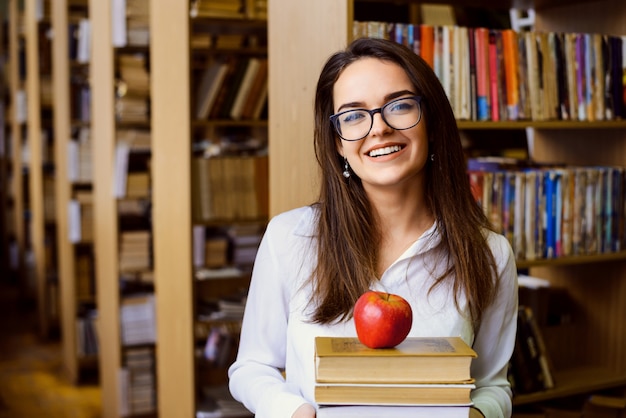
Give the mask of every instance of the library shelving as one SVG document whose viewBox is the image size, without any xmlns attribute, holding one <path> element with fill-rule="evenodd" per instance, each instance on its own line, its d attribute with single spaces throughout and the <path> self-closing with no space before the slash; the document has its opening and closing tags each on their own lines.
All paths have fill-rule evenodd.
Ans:
<svg viewBox="0 0 626 418">
<path fill-rule="evenodd" d="M 12 210 L 6 213 L 9 218 L 8 223 L 12 224 L 13 237 L 10 242 L 10 273 L 15 276 L 18 284 L 20 298 L 25 299 L 32 295 L 32 288 L 27 281 L 25 271 L 26 233 L 24 216 L 25 200 L 24 182 L 22 156 L 25 114 L 24 109 L 24 76 L 21 63 L 23 56 L 23 39 L 20 35 L 20 17 L 23 13 L 16 1 L 10 1 L 7 5 L 7 60 L 6 64 L 7 94 L 6 124 L 7 128 L 6 143 L 7 158 L 10 162 L 8 177 L 9 184 L 8 189 L 11 193 Z"/>
<path fill-rule="evenodd" d="M 152 47 L 153 81 L 152 109 L 154 182 L 155 286 L 158 297 L 157 322 L 159 339 L 158 382 L 159 414 L 167 415 L 191 416 L 207 408 L 205 394 L 228 397 L 226 369 L 236 346 L 241 305 L 235 304 L 235 316 L 221 317 L 213 309 L 247 288 L 250 273 L 248 261 L 239 262 L 237 248 L 233 259 L 225 250 L 236 247 L 237 233 L 253 230 L 242 240 L 253 244 L 247 250 L 254 252 L 259 230 L 263 230 L 267 217 L 267 119 L 265 115 L 265 95 L 253 92 L 247 96 L 258 99 L 255 106 L 248 105 L 247 110 L 213 104 L 200 111 L 206 95 L 202 85 L 223 85 L 216 82 L 208 83 L 212 70 L 241 67 L 252 73 L 259 73 L 267 54 L 265 9 L 257 9 L 256 1 L 232 2 L 235 10 L 218 12 L 210 9 L 210 2 L 188 2 L 168 1 L 167 7 L 153 10 L 151 25 L 153 29 Z M 231 349 L 222 353 L 226 358 L 212 358 L 212 347 L 205 351 L 210 333 L 230 341 Z M 243 82 L 223 83 L 235 93 L 242 91 Z M 175 90 L 167 80 L 180 80 Z M 239 416 L 249 416 L 248 412 L 240 409 Z M 167 360 L 174 357 L 178 359 L 177 365 Z"/>
<path fill-rule="evenodd" d="M 13 236 L 10 229 L 13 226 L 11 213 L 12 209 L 11 201 L 12 196 L 9 188 L 11 184 L 10 169 L 11 165 L 10 156 L 10 152 L 7 148 L 10 131 L 8 124 L 10 118 L 8 117 L 9 81 L 7 77 L 8 65 L 8 8 L 0 11 L 0 189 L 0 270 L 5 278 L 10 278 L 10 264 L 9 260 L 11 236 Z"/>
<path fill-rule="evenodd" d="M 54 190 L 54 173 L 55 167 L 53 158 L 54 140 L 52 129 L 51 62 L 50 14 L 49 1 L 26 0 L 24 4 L 23 22 L 25 43 L 26 81 L 26 125 L 25 144 L 27 150 L 28 202 L 29 241 L 32 252 L 32 268 L 35 284 L 40 334 L 47 338 L 58 326 L 58 279 L 56 261 L 56 232 Z"/>
<path fill-rule="evenodd" d="M 315 175 L 317 169 L 312 146 L 313 119 L 312 114 L 312 99 L 321 66 L 331 53 L 345 46 L 353 36 L 353 23 L 363 10 L 379 8 L 379 16 L 387 16 L 383 2 L 350 0 L 337 2 L 329 0 L 301 3 L 282 0 L 274 3 L 270 10 L 269 42 L 270 78 L 269 134 L 270 172 L 270 215 L 312 202 L 316 196 Z M 532 261 L 520 260 L 517 267 L 529 270 L 532 275 L 547 279 L 555 286 L 566 287 L 577 309 L 576 321 L 565 330 L 550 329 L 546 337 L 546 345 L 554 364 L 556 385 L 553 389 L 513 397 L 516 407 L 626 386 L 626 336 L 621 319 L 626 316 L 626 254 L 622 252 Z M 564 163 L 574 165 L 604 165 L 625 166 L 626 122 L 622 120 L 598 121 L 535 121 L 479 122 L 459 120 L 458 125 L 462 131 L 481 130 L 499 130 L 505 138 L 514 130 L 529 130 L 533 138 L 531 159 L 540 163 Z M 534 8 L 536 15 L 535 31 L 596 33 L 626 36 L 626 9 L 623 2 L 613 0 L 564 2 L 534 1 L 526 2 L 460 1 L 446 2 L 456 6 L 477 6 L 506 11 L 514 7 Z M 395 2 L 406 7 L 398 22 L 417 16 L 417 2 Z"/>
<path fill-rule="evenodd" d="M 150 88 L 150 52 L 148 22 L 149 1 L 88 1 L 92 35 L 90 71 L 91 119 L 90 127 L 93 158 L 92 199 L 94 223 L 93 256 L 95 260 L 97 327 L 100 345 L 99 356 L 99 375 L 104 417 L 127 416 L 155 416 L 156 396 L 154 304 L 155 299 L 152 282 L 151 225 L 151 156 L 149 112 Z"/>
<path fill-rule="evenodd" d="M 54 123 L 56 175 L 55 192 L 56 204 L 58 263 L 60 286 L 60 317 L 62 333 L 62 347 L 64 371 L 69 380 L 77 384 L 97 370 L 97 340 L 94 329 L 95 315 L 95 289 L 93 252 L 92 177 L 89 101 L 89 15 L 86 1 L 74 0 L 53 1 L 51 15 L 54 32 L 52 61 L 53 69 Z"/>
<path fill-rule="evenodd" d="M 117 230 L 118 226 L 116 202 L 112 195 L 114 174 L 113 167 L 115 143 L 114 74 L 114 59 L 112 43 L 111 12 L 111 2 L 91 0 L 88 4 L 92 25 L 92 56 L 90 64 L 92 87 L 92 127 L 93 154 L 99 156 L 93 160 L 93 194 L 94 216 L 97 221 L 94 226 L 95 241 L 94 252 L 96 260 L 108 260 L 104 263 L 96 263 L 95 269 L 96 283 L 96 301 L 100 317 L 98 332 L 102 347 L 99 354 L 100 384 L 102 395 L 102 416 L 107 418 L 119 416 L 121 397 L 118 388 L 118 375 L 121 363 L 119 312 L 118 257 Z"/>
</svg>

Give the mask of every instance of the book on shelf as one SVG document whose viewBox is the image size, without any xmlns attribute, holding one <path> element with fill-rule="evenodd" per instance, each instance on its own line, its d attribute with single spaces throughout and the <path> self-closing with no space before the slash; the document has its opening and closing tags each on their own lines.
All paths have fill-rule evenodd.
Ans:
<svg viewBox="0 0 626 418">
<path fill-rule="evenodd" d="M 470 391 L 476 387 L 473 383 L 449 384 L 368 384 L 316 383 L 314 391 L 316 402 L 321 405 L 428 405 L 432 406 L 453 405 L 460 406 L 471 405 Z"/>
<path fill-rule="evenodd" d="M 124 346 L 128 346 L 144 344 L 153 344 L 156 340 L 156 335 L 155 300 L 153 294 L 136 294 L 138 295 L 126 296 L 121 300 L 120 313 L 121 328 L 122 332 L 121 337 Z"/>
<path fill-rule="evenodd" d="M 248 94 L 245 99 L 242 107 L 241 114 L 241 119 L 259 119 L 260 113 L 257 109 L 260 103 L 264 102 L 267 96 L 268 70 L 268 62 L 267 58 L 263 58 L 260 62 L 259 68 L 256 73 Z"/>
<path fill-rule="evenodd" d="M 228 79 L 227 90 L 224 97 L 223 102 L 219 103 L 220 107 L 216 111 L 218 112 L 217 117 L 221 119 L 228 119 L 231 117 L 230 113 L 235 102 L 239 88 L 243 81 L 252 58 L 248 57 L 239 57 L 235 62 L 232 74 Z"/>
<path fill-rule="evenodd" d="M 220 88 L 226 76 L 228 68 L 228 63 L 221 61 L 215 61 L 206 68 L 201 79 L 196 99 L 196 119 L 206 119 L 209 115 L 210 110 L 217 97 Z"/>
<path fill-rule="evenodd" d="M 492 162 L 487 158 L 469 158 L 468 163 L 468 175 L 474 196 L 498 231 L 506 236 L 519 260 L 545 259 L 593 254 L 605 254 L 620 251 L 624 245 L 624 191 L 625 171 L 623 167 L 605 166 L 584 166 L 536 165 L 525 167 L 521 165 L 507 165 L 496 159 Z M 512 233 L 516 230 L 523 233 Z"/>
<path fill-rule="evenodd" d="M 244 106 L 261 65 L 261 59 L 256 57 L 252 57 L 248 59 L 248 64 L 240 83 L 239 84 L 236 89 L 236 93 L 229 114 L 230 118 L 237 120 L 241 119 Z"/>
<path fill-rule="evenodd" d="M 447 93 L 454 92 L 449 97 L 455 114 L 459 120 L 558 120 L 598 121 L 624 118 L 623 72 L 624 62 L 623 45 L 625 37 L 592 33 L 569 33 L 532 31 L 516 32 L 511 29 L 489 29 L 485 27 L 465 28 L 461 25 L 453 26 L 428 23 L 415 24 L 368 21 L 355 21 L 352 29 L 355 38 L 366 36 L 390 39 L 410 47 L 432 67 Z M 456 93 L 466 83 L 473 95 L 469 114 L 459 111 L 463 106 L 457 102 L 464 99 Z M 454 55 L 461 50 L 469 62 L 469 71 Z M 450 78 L 450 62 L 446 56 L 451 54 L 454 73 Z M 467 31 L 467 37 L 457 35 L 461 28 Z"/>
<path fill-rule="evenodd" d="M 192 205 L 194 220 L 205 221 L 215 219 L 261 219 L 266 217 L 268 204 L 267 199 L 268 158 L 264 155 L 258 156 L 228 156 L 209 158 L 199 157 L 192 159 L 192 182 L 193 200 Z"/>
<path fill-rule="evenodd" d="M 122 398 L 124 403 L 123 408 L 127 411 L 129 415 L 154 413 L 156 409 L 156 389 L 155 366 L 155 356 L 154 349 L 149 347 L 139 347 L 124 349 L 123 358 L 124 367 L 120 371 L 120 377 L 121 381 L 120 390 L 124 391 Z"/>
<path fill-rule="evenodd" d="M 553 370 L 553 365 L 544 340 L 543 334 L 535 318 L 532 310 L 528 307 L 524 307 L 525 313 L 525 321 L 527 322 L 530 332 L 534 338 L 536 343 L 537 355 L 541 373 L 541 379 L 544 389 L 551 389 L 555 387 L 554 375 Z"/>
<path fill-rule="evenodd" d="M 465 418 L 469 417 L 469 406 L 441 406 L 437 407 L 423 406 L 384 406 L 362 405 L 351 405 L 349 406 L 323 406 L 318 409 L 316 416 L 318 418 L 422 418 L 430 418 L 434 417 L 441 418 Z"/>
<path fill-rule="evenodd" d="M 459 337 L 410 337 L 394 348 L 382 349 L 370 349 L 359 342 L 357 338 L 317 336 L 315 340 L 316 364 L 316 380 L 321 383 L 438 383 L 471 383 L 470 368 L 471 362 L 478 354 Z"/>
<path fill-rule="evenodd" d="M 513 355 L 512 354 L 511 365 L 514 384 L 514 391 L 521 394 L 535 392 L 553 388 L 554 384 L 553 373 L 549 357 L 540 328 L 536 323 L 532 314 L 532 310 L 528 307 L 520 305 L 517 318 L 518 327 Z"/>
</svg>

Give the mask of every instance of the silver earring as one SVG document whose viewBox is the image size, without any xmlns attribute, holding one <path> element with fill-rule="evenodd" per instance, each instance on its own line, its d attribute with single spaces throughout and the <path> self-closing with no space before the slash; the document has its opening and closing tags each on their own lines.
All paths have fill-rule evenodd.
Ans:
<svg viewBox="0 0 626 418">
<path fill-rule="evenodd" d="M 351 174 L 349 170 L 349 165 L 347 160 L 348 159 L 344 157 L 344 164 L 345 162 L 344 168 L 343 175 L 346 179 L 350 177 L 351 175 Z"/>
<path fill-rule="evenodd" d="M 430 161 L 433 162 L 435 161 L 435 155 L 434 153 L 430 155 Z"/>
</svg>

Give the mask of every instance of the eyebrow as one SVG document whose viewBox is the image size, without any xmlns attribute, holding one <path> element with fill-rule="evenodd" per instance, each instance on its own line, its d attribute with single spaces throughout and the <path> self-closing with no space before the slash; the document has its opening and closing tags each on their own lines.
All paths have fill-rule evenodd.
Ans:
<svg viewBox="0 0 626 418">
<path fill-rule="evenodd" d="M 391 93 L 384 96 L 385 103 L 400 97 L 407 95 L 415 95 L 415 93 L 411 91 L 407 90 L 403 90 Z M 363 108 L 364 105 L 363 102 L 350 102 L 341 105 L 336 112 L 339 112 L 346 108 Z"/>
</svg>

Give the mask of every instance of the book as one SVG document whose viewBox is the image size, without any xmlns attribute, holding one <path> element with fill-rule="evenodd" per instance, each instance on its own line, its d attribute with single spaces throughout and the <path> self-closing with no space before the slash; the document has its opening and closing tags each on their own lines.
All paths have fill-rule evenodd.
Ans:
<svg viewBox="0 0 626 418">
<path fill-rule="evenodd" d="M 315 401 L 321 405 L 445 405 L 456 405 L 460 406 L 472 404 L 470 393 L 475 387 L 473 383 L 451 384 L 366 384 L 316 383 L 314 391 Z"/>
<path fill-rule="evenodd" d="M 477 111 L 476 114 L 477 120 L 487 120 L 490 118 L 489 85 L 488 42 L 488 30 L 485 28 L 476 28 L 474 33 L 475 39 L 475 54 L 476 76 L 476 101 L 477 99 L 476 107 Z"/>
<path fill-rule="evenodd" d="M 530 328 L 530 332 L 535 340 L 537 347 L 538 357 L 541 373 L 541 380 L 545 389 L 551 389 L 555 386 L 553 374 L 553 366 L 543 336 L 543 334 L 534 316 L 532 309 L 528 307 L 525 307 L 526 320 Z"/>
<path fill-rule="evenodd" d="M 206 69 L 202 77 L 197 96 L 196 115 L 196 119 L 205 119 L 207 118 L 228 70 L 228 64 L 224 62 L 215 62 Z"/>
<path fill-rule="evenodd" d="M 230 118 L 237 120 L 241 118 L 244 105 L 249 94 L 258 72 L 261 66 L 261 58 L 252 57 L 248 60 L 248 64 L 240 82 L 230 111 Z"/>
<path fill-rule="evenodd" d="M 360 343 L 356 337 L 325 337 L 319 336 L 315 338 L 316 362 L 316 378 L 318 382 L 327 383 L 448 383 L 471 382 L 470 369 L 471 361 L 478 355 L 459 337 L 410 337 L 394 348 L 382 349 L 371 349 Z"/>
<path fill-rule="evenodd" d="M 502 31 L 502 35 L 504 58 L 506 92 L 507 110 L 507 116 L 509 120 L 517 120 L 519 117 L 519 92 L 518 75 L 517 71 L 519 63 L 518 35 L 513 29 L 506 29 Z"/>
<path fill-rule="evenodd" d="M 350 406 L 324 406 L 319 408 L 316 415 L 317 418 L 378 418 L 382 417 L 389 418 L 430 418 L 434 416 L 441 418 L 465 418 L 469 416 L 469 406 L 439 406 L 435 407 L 429 406 L 371 406 L 354 405 Z"/>
<path fill-rule="evenodd" d="M 420 48 L 421 46 L 420 54 L 422 58 L 432 68 L 434 68 L 434 28 L 432 25 L 422 24 L 420 27 Z"/>
<path fill-rule="evenodd" d="M 261 60 L 260 65 L 252 85 L 243 105 L 241 113 L 241 118 L 246 119 L 251 119 L 253 116 L 258 101 L 259 101 L 264 89 L 267 95 L 268 69 L 268 61 L 266 58 Z"/>
</svg>

